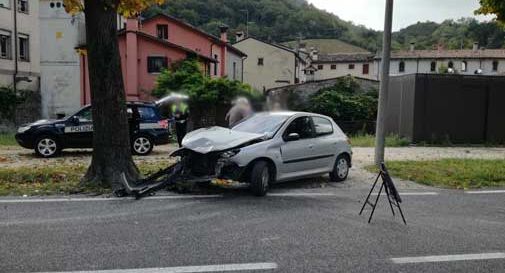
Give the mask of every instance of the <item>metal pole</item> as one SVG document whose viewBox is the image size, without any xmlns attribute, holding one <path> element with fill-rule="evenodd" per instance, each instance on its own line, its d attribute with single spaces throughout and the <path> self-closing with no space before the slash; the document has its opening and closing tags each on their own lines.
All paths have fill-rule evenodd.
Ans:
<svg viewBox="0 0 505 273">
<path fill-rule="evenodd" d="M 380 83 L 379 100 L 376 130 L 375 155 L 375 162 L 378 166 L 384 161 L 385 143 L 385 125 L 386 111 L 388 99 L 389 78 L 390 68 L 391 44 L 392 23 L 393 17 L 393 0 L 386 0 L 385 24 L 384 25 L 383 42 L 382 63 Z"/>
<path fill-rule="evenodd" d="M 13 90 L 16 95 L 17 91 L 17 77 L 19 68 L 18 67 L 18 55 L 19 57 L 18 48 L 18 36 L 17 15 L 17 1 L 13 1 L 13 12 L 14 38 L 14 63 L 13 84 Z"/>
</svg>

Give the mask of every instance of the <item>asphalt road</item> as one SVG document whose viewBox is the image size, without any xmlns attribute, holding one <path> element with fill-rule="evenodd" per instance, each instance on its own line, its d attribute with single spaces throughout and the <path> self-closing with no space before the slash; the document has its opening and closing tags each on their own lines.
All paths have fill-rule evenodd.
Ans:
<svg viewBox="0 0 505 273">
<path fill-rule="evenodd" d="M 39 200 L 21 201 L 10 199 L 0 199 L 0 272 L 55 272 L 117 270 L 112 272 L 250 272 L 497 272 L 505 272 L 505 191 L 478 194 L 427 188 L 400 188 L 404 198 L 403 209 L 409 225 L 404 225 L 398 217 L 393 218 L 385 198 L 381 199 L 372 223 L 367 223 L 369 209 L 360 217 L 358 213 L 367 192 L 366 186 L 351 180 L 342 184 L 332 184 L 324 188 L 305 188 L 296 183 L 278 187 L 266 198 L 256 198 L 241 192 L 230 191 L 221 196 L 175 198 L 159 196 L 138 201 L 127 199 L 118 200 L 110 199 Z"/>
</svg>

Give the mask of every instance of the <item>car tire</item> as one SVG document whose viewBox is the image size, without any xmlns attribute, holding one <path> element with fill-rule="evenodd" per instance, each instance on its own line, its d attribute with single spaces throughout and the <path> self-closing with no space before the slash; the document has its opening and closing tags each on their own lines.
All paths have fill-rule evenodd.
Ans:
<svg viewBox="0 0 505 273">
<path fill-rule="evenodd" d="M 34 149 L 37 155 L 44 158 L 48 158 L 57 156 L 60 153 L 62 148 L 59 142 L 55 137 L 51 136 L 41 136 L 35 141 L 35 145 Z"/>
<path fill-rule="evenodd" d="M 334 166 L 333 170 L 330 174 L 330 177 L 331 181 L 335 182 L 339 182 L 343 181 L 347 179 L 350 167 L 349 157 L 345 155 L 339 155 L 336 160 Z"/>
<path fill-rule="evenodd" d="M 143 156 L 150 154 L 153 150 L 154 144 L 150 137 L 143 135 L 138 135 L 133 138 L 131 144 L 133 154 Z"/>
<path fill-rule="evenodd" d="M 265 196 L 268 190 L 269 186 L 272 182 L 273 173 L 267 162 L 263 161 L 257 161 L 254 165 L 251 171 L 250 180 L 250 189 L 252 193 L 256 196 Z"/>
</svg>

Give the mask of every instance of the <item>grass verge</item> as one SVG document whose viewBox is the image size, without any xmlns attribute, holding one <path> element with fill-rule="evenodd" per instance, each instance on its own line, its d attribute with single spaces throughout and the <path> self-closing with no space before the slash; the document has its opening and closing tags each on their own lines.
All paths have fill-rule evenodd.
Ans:
<svg viewBox="0 0 505 273">
<path fill-rule="evenodd" d="M 16 141 L 13 133 L 0 133 L 0 146 L 13 146 L 17 145 L 17 143 Z"/>
<path fill-rule="evenodd" d="M 474 189 L 490 187 L 501 187 L 505 186 L 505 160 L 490 160 L 468 159 L 441 159 L 443 160 L 421 161 L 390 161 L 386 163 L 392 176 L 426 185 L 444 188 L 459 189 Z M 369 166 L 365 168 L 370 171 L 375 172 L 376 166 Z"/>
<path fill-rule="evenodd" d="M 367 134 L 365 135 L 358 135 L 350 136 L 351 143 L 353 147 L 374 147 L 375 145 L 375 137 L 376 136 Z M 386 146 L 389 147 L 404 147 L 409 145 L 410 143 L 407 139 L 400 137 L 396 135 L 386 136 Z"/>
<path fill-rule="evenodd" d="M 112 192 L 110 188 L 102 188 L 84 187 L 79 183 L 87 168 L 87 165 L 77 164 L 69 165 L 28 167 L 8 168 L 0 168 L 0 196 L 15 195 L 52 195 L 65 194 L 88 193 L 99 194 Z M 157 171 L 162 168 L 167 167 L 167 164 L 163 164 L 152 162 L 143 162 L 137 165 L 143 175 L 148 175 Z"/>
</svg>

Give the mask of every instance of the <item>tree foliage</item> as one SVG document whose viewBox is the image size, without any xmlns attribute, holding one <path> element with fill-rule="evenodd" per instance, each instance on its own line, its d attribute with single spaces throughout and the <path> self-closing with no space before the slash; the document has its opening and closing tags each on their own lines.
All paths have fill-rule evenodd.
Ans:
<svg viewBox="0 0 505 273">
<path fill-rule="evenodd" d="M 382 33 L 374 30 L 342 20 L 333 14 L 318 9 L 304 0 L 172 0 L 165 4 L 149 8 L 143 15 L 148 17 L 161 12 L 170 14 L 215 35 L 219 35 L 218 26 L 224 23 L 230 26 L 231 33 L 246 29 L 246 9 L 249 13 L 249 31 L 251 35 L 261 39 L 277 42 L 293 41 L 301 37 L 308 39 L 314 38 L 338 39 L 369 50 L 374 52 L 381 47 L 382 39 Z M 505 44 L 505 30 L 495 22 L 480 22 L 471 18 L 464 18 L 459 20 L 448 20 L 441 23 L 429 22 L 420 22 L 394 33 L 393 38 L 393 46 L 395 50 L 408 48 L 411 42 L 416 42 L 417 49 L 430 49 L 435 46 L 440 45 L 448 49 L 472 48 L 473 42 L 477 41 L 485 48 L 502 48 Z M 499 2 L 505 1 L 493 0 Z"/>
<path fill-rule="evenodd" d="M 127 17 L 129 17 L 137 14 L 149 7 L 156 4 L 162 4 L 167 0 L 105 0 L 102 2 L 106 2 L 108 7 L 114 9 L 117 13 Z M 64 0 L 64 5 L 67 12 L 73 14 L 77 13 L 84 10 L 84 5 L 82 0 Z"/>
<path fill-rule="evenodd" d="M 495 22 L 479 22 L 473 18 L 464 18 L 457 20 L 447 20 L 441 23 L 429 22 L 417 23 L 399 31 L 393 34 L 393 49 L 407 49 L 412 42 L 416 43 L 416 49 L 432 49 L 438 46 L 448 49 L 471 49 L 474 42 L 478 42 L 480 46 L 487 48 L 502 48 L 505 44 L 505 29 Z"/>
<path fill-rule="evenodd" d="M 339 79 L 335 85 L 331 87 L 322 89 L 317 93 L 310 97 L 308 111 L 318 113 L 332 117 L 336 121 L 354 122 L 355 121 L 372 121 L 376 119 L 377 107 L 378 99 L 376 90 L 362 90 L 358 82 L 352 77 L 349 76 Z"/>
<path fill-rule="evenodd" d="M 475 12 L 478 14 L 494 14 L 497 16 L 497 20 L 501 22 L 501 23 L 505 23 L 505 1 L 501 0 L 480 0 L 480 5 L 482 6 Z"/>
<path fill-rule="evenodd" d="M 228 104 L 238 96 L 245 96 L 256 101 L 260 96 L 259 92 L 253 90 L 250 86 L 238 81 L 230 80 L 226 78 L 211 78 L 203 74 L 197 61 L 192 59 L 188 59 L 174 64 L 171 68 L 163 71 L 156 80 L 157 84 L 155 89 L 152 94 L 157 97 L 161 97 L 172 92 L 179 92 L 187 94 L 190 98 L 190 103 L 198 105 Z"/>
</svg>

